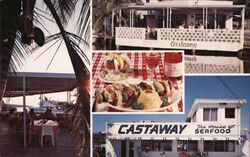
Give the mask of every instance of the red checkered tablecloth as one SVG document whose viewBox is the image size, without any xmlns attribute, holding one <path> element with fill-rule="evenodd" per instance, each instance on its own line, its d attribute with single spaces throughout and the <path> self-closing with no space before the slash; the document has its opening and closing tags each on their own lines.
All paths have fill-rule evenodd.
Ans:
<svg viewBox="0 0 250 157">
<path fill-rule="evenodd" d="M 139 78 L 143 80 L 150 80 L 150 72 L 148 68 L 147 69 L 146 57 L 146 53 L 144 52 L 130 52 L 126 53 L 130 60 L 130 67 L 134 72 L 132 76 L 135 78 Z M 93 88 L 95 89 L 99 89 L 103 88 L 108 85 L 102 82 L 98 79 L 98 74 L 105 69 L 103 61 L 105 54 L 106 53 L 93 53 L 92 56 L 93 61 L 92 64 L 93 64 L 92 71 L 92 80 Z M 161 59 L 160 60 L 159 64 L 155 71 L 153 76 L 155 80 L 162 80 L 165 78 L 164 71 L 164 54 L 163 52 L 161 53 L 157 53 L 159 54 Z M 183 112 L 182 101 L 180 101 L 176 106 L 169 108 L 168 108 L 166 112 Z M 180 89 L 182 92 L 182 80 L 180 81 L 174 81 L 172 82 L 175 88 L 176 89 Z M 115 111 L 111 109 L 110 109 L 107 111 Z"/>
</svg>

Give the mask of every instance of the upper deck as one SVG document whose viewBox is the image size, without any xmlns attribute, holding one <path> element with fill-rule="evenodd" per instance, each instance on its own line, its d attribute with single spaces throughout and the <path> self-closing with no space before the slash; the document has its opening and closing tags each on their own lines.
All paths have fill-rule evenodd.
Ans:
<svg viewBox="0 0 250 157">
<path fill-rule="evenodd" d="M 196 50 L 228 51 L 238 51 L 243 49 L 244 41 L 244 22 L 245 6 L 239 5 L 235 5 L 230 1 L 198 1 L 196 4 L 195 1 L 178 1 L 167 1 L 147 3 L 143 5 L 131 5 L 118 8 L 115 12 L 114 17 L 128 17 L 127 22 L 129 23 L 121 22 L 116 23 L 115 33 L 116 45 L 138 47 L 161 48 L 175 49 Z"/>
</svg>

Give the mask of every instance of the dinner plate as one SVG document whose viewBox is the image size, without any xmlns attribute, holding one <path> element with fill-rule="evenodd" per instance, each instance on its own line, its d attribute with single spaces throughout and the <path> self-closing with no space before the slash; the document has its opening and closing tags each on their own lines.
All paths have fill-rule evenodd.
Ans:
<svg viewBox="0 0 250 157">
<path fill-rule="evenodd" d="M 170 104 L 170 105 L 160 108 L 156 109 L 142 110 L 138 110 L 130 108 L 132 107 L 127 108 L 119 106 L 115 106 L 109 103 L 105 102 L 101 103 L 102 105 L 106 105 L 118 111 L 125 112 L 162 112 L 169 108 L 170 108 L 178 104 L 178 103 L 181 99 L 182 98 L 181 95 L 181 90 L 179 90 L 173 89 L 173 94 L 170 98 L 169 96 Z"/>
<path fill-rule="evenodd" d="M 114 74 L 114 71 L 107 71 L 105 70 L 101 72 L 98 75 L 98 79 L 103 82 L 106 83 L 110 83 L 108 84 L 115 83 L 124 83 L 124 81 L 125 81 L 129 78 L 129 74 L 127 73 L 121 73 L 119 72 L 118 74 Z M 106 73 L 107 78 L 103 77 Z M 107 76 L 108 75 L 110 76 Z"/>
</svg>

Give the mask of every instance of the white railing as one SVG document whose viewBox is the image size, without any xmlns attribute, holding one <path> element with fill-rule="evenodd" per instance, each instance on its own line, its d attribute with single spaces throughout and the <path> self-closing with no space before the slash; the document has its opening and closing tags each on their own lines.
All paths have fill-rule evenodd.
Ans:
<svg viewBox="0 0 250 157">
<path fill-rule="evenodd" d="M 116 30 L 116 38 L 132 39 L 145 39 L 145 33 L 146 29 L 144 28 L 140 28 L 124 27 L 117 27 Z"/>
<path fill-rule="evenodd" d="M 169 40 L 180 41 L 199 42 L 215 42 L 240 43 L 240 30 L 236 30 L 216 29 L 174 29 L 158 28 L 159 38 L 159 40 Z"/>
<path fill-rule="evenodd" d="M 242 35 L 241 30 L 214 29 L 183 29 L 161 28 L 156 28 L 157 33 L 157 37 L 151 40 L 150 40 L 149 36 L 146 32 L 146 28 L 121 27 L 116 27 L 116 45 L 132 46 L 145 47 L 165 48 L 178 49 L 205 50 L 228 51 L 237 51 L 243 48 L 244 39 L 244 35 Z"/>
<path fill-rule="evenodd" d="M 243 69 L 244 69 L 243 65 L 243 61 L 240 60 L 236 57 L 228 57 L 208 56 L 201 56 L 185 55 L 185 73 L 243 73 Z"/>
</svg>

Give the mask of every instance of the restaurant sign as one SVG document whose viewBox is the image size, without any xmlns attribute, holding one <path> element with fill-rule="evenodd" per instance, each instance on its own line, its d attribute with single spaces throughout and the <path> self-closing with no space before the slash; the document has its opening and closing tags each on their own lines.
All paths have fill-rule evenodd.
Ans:
<svg viewBox="0 0 250 157">
<path fill-rule="evenodd" d="M 226 124 L 208 124 L 186 123 L 113 123 L 112 125 L 107 127 L 107 132 L 108 136 L 118 137 L 147 137 L 165 136 L 167 135 L 168 137 L 172 136 L 176 137 L 185 135 L 186 136 L 202 136 L 207 135 L 218 136 L 225 135 L 236 136 L 237 134 L 237 128 L 235 124 L 230 125 Z"/>
<path fill-rule="evenodd" d="M 192 43 L 180 41 L 181 42 L 177 41 L 172 41 L 171 43 L 170 41 L 170 45 L 171 47 L 180 48 L 190 48 L 195 49 L 197 47 L 197 43 Z"/>
</svg>

